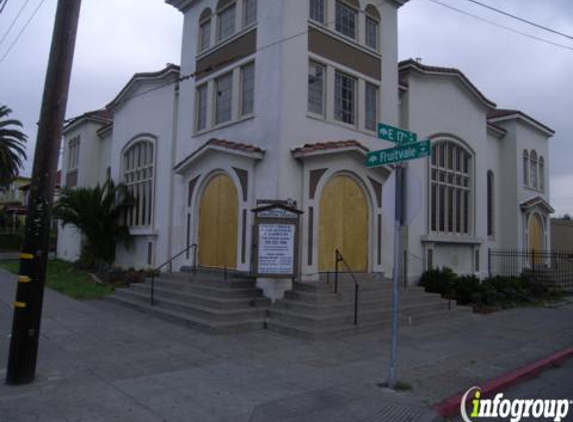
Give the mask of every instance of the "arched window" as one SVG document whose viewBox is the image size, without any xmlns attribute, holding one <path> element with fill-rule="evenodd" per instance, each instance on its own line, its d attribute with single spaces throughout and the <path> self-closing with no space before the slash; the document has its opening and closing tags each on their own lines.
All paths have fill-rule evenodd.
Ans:
<svg viewBox="0 0 573 422">
<path fill-rule="evenodd" d="M 200 17 L 199 28 L 199 52 L 204 51 L 210 47 L 211 43 L 211 17 L 212 13 L 210 8 L 206 8 L 202 13 Z"/>
<path fill-rule="evenodd" d="M 153 204 L 154 200 L 153 196 L 154 166 L 154 143 L 148 139 L 143 139 L 133 143 L 123 154 L 123 164 L 124 180 L 129 190 L 135 198 L 135 203 L 127 214 L 127 224 L 132 227 L 151 227 L 153 219 Z"/>
<path fill-rule="evenodd" d="M 435 233 L 468 235 L 470 231 L 470 207 L 472 199 L 471 194 L 471 155 L 469 151 L 459 144 L 451 141 L 441 141 L 434 144 L 432 148 L 432 154 L 430 170 L 431 189 L 430 196 L 430 230 Z"/>
<path fill-rule="evenodd" d="M 544 159 L 541 155 L 539 158 L 539 188 L 542 192 L 545 190 L 545 186 Z"/>
<path fill-rule="evenodd" d="M 380 15 L 376 7 L 372 5 L 368 5 L 365 10 L 365 45 L 377 51 L 379 47 L 379 29 Z"/>
<path fill-rule="evenodd" d="M 494 173 L 490 170 L 487 174 L 487 236 L 494 236 L 494 217 L 495 205 L 494 201 L 495 199 L 494 194 L 495 196 L 494 183 Z"/>
<path fill-rule="evenodd" d="M 526 186 L 530 185 L 529 184 L 529 155 L 527 150 L 523 150 L 523 184 Z"/>
<path fill-rule="evenodd" d="M 530 187 L 537 189 L 538 185 L 537 174 L 537 154 L 535 150 L 532 150 L 530 154 Z"/>
</svg>

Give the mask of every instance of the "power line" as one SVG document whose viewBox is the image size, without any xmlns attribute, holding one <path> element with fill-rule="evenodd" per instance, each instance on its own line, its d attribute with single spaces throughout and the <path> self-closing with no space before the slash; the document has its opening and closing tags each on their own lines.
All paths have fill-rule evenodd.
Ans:
<svg viewBox="0 0 573 422">
<path fill-rule="evenodd" d="M 174 81 L 170 81 L 152 88 L 145 90 L 123 99 L 117 103 L 117 105 L 122 104 L 133 99 L 150 93 L 163 88 L 172 84 L 182 82 L 191 78 L 195 78 L 202 73 L 208 72 L 210 73 L 230 63 L 232 63 L 241 58 L 239 57 L 235 56 L 224 61 L 218 62 L 200 72 L 195 72 L 181 76 Z M 305 30 L 300 32 L 273 42 L 256 49 L 252 54 L 255 54 L 262 51 L 285 42 L 307 34 L 311 31 L 309 30 Z M 335 21 L 330 21 L 319 25 L 327 27 L 335 24 Z M 68 123 L 76 118 L 74 118 L 64 120 L 64 123 Z M 359 10 L 358 13 L 367 15 L 365 11 Z M 381 6 L 382 2 L 381 0 L 376 5 Z"/>
<path fill-rule="evenodd" d="M 478 16 L 470 13 L 458 8 L 449 5 L 437 0 L 426 0 L 465 15 L 486 23 L 532 39 L 552 45 L 558 47 L 573 51 L 573 47 L 558 43 L 536 36 L 515 29 L 492 21 Z"/>
<path fill-rule="evenodd" d="M 26 0 L 18 12 L 16 16 L 10 25 L 0 41 L 0 45 L 4 42 L 9 33 L 14 25 L 29 2 L 31 0 Z M 3 10 L 4 6 L 2 6 Z M 6 4 L 5 2 L 4 5 Z"/>
<path fill-rule="evenodd" d="M 547 31 L 573 40 L 573 36 L 569 35 L 553 29 L 523 18 L 493 7 L 483 3 L 476 0 L 464 0 L 476 4 L 480 6 L 488 9 L 500 14 L 510 17 L 514 19 L 528 24 L 533 26 Z"/>
<path fill-rule="evenodd" d="M 46 0 L 41 0 L 37 7 L 36 8 L 30 16 L 28 20 L 22 28 L 4 55 L 0 60 L 0 64 L 3 62 L 10 52 L 11 50 L 19 39 L 20 37 L 28 26 L 38 11 L 45 1 Z"/>
<path fill-rule="evenodd" d="M 170 81 L 152 88 L 145 90 L 123 99 L 117 103 L 119 105 L 138 97 L 145 95 L 175 83 L 179 83 L 192 78 L 195 78 L 203 73 L 209 72 L 210 73 L 223 67 L 240 59 L 240 57 L 235 56 L 231 58 L 217 63 L 201 71 L 181 76 L 174 81 Z M 310 30 L 305 30 L 300 32 L 265 45 L 257 49 L 251 54 L 254 54 L 275 46 L 287 41 L 291 40 L 309 33 Z M 333 20 L 322 25 L 328 26 L 334 24 Z M 74 119 L 67 119 L 66 123 Z"/>
<path fill-rule="evenodd" d="M 4 1 L 0 8 L 0 13 L 2 13 L 8 1 L 9 0 L 4 0 Z"/>
</svg>

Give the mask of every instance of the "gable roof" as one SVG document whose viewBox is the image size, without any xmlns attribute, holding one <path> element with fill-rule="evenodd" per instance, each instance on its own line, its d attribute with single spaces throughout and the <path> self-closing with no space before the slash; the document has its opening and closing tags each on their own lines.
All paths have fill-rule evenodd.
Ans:
<svg viewBox="0 0 573 422">
<path fill-rule="evenodd" d="M 68 119 L 64 125 L 63 129 L 64 133 L 76 126 L 80 123 L 84 121 L 90 121 L 104 125 L 108 124 L 112 121 L 113 115 L 109 110 L 105 109 L 100 109 L 98 110 L 90 111 L 78 116 Z"/>
<path fill-rule="evenodd" d="M 358 151 L 365 154 L 370 150 L 356 140 L 340 140 L 338 141 L 332 141 L 312 143 L 307 143 L 299 147 L 292 149 L 292 153 L 295 158 L 300 158 L 311 155 L 319 155 L 324 153 L 351 150 Z"/>
<path fill-rule="evenodd" d="M 554 130 L 535 119 L 528 115 L 518 110 L 510 109 L 490 109 L 487 116 L 489 122 L 499 122 L 509 120 L 517 119 L 522 121 L 540 130 L 549 136 L 553 136 L 556 132 Z"/>
<path fill-rule="evenodd" d="M 180 76 L 180 66 L 170 63 L 164 68 L 158 71 L 152 72 L 142 72 L 134 74 L 132 77 L 124 87 L 117 95 L 106 107 L 107 109 L 112 111 L 131 98 L 127 95 L 138 86 L 137 85 L 144 82 L 155 81 L 171 78 L 175 80 Z"/>
<path fill-rule="evenodd" d="M 223 151 L 252 158 L 256 160 L 264 157 L 265 150 L 255 145 L 237 142 L 214 138 L 211 138 L 201 146 L 177 164 L 175 165 L 174 169 L 176 173 L 182 171 L 192 163 L 198 157 L 209 150 Z"/>
<path fill-rule="evenodd" d="M 431 66 L 425 65 L 413 59 L 407 59 L 409 60 L 401 61 L 398 65 L 401 85 L 407 86 L 407 82 L 403 79 L 406 79 L 408 72 L 417 72 L 415 73 L 431 76 L 444 76 L 453 78 L 462 84 L 463 87 L 469 92 L 482 104 L 489 109 L 496 109 L 496 104 L 487 98 L 459 69 L 443 67 Z"/>
<path fill-rule="evenodd" d="M 521 203 L 520 208 L 525 211 L 533 208 L 537 206 L 541 208 L 548 213 L 554 213 L 555 211 L 554 209 L 546 200 L 539 196 L 537 196 Z"/>
</svg>

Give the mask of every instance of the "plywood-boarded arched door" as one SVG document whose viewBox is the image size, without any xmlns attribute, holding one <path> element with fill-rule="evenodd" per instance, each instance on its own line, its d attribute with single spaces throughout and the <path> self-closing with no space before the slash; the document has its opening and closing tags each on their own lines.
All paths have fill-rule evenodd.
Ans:
<svg viewBox="0 0 573 422">
<path fill-rule="evenodd" d="M 529 236 L 529 250 L 539 251 L 543 250 L 543 227 L 541 219 L 538 214 L 532 214 L 529 218 L 528 228 Z"/>
<path fill-rule="evenodd" d="M 319 232 L 319 271 L 332 271 L 335 266 L 335 250 L 339 248 L 350 268 L 354 271 L 368 271 L 368 245 L 369 211 L 368 202 L 363 190 L 353 178 L 344 175 L 340 175 L 331 179 L 324 187 L 320 201 Z"/>
<path fill-rule="evenodd" d="M 238 225 L 238 196 L 233 182 L 229 176 L 220 173 L 209 181 L 203 192 L 200 205 L 199 220 L 198 247 L 199 265 L 206 266 L 236 268 Z"/>
</svg>

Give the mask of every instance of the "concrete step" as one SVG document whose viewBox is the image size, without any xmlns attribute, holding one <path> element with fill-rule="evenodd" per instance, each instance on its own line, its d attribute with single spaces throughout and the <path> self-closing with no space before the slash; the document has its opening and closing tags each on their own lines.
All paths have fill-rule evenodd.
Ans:
<svg viewBox="0 0 573 422">
<path fill-rule="evenodd" d="M 336 312 L 313 312 L 303 313 L 287 309 L 283 309 L 273 306 L 268 311 L 270 321 L 285 321 L 307 327 L 329 327 L 347 324 L 352 324 L 354 320 L 354 309 L 348 309 Z M 441 311 L 448 312 L 448 303 L 439 302 L 422 305 L 406 306 L 402 305 L 399 310 L 399 316 L 402 318 L 413 318 L 422 315 Z M 361 309 L 358 310 L 358 323 L 362 325 L 372 322 L 391 319 L 391 307 L 367 310 Z"/>
<path fill-rule="evenodd" d="M 253 306 L 253 298 L 257 298 L 257 305 L 260 306 L 264 305 L 269 306 L 271 301 L 267 298 L 259 297 L 260 293 L 256 290 L 244 297 L 227 297 L 218 295 L 202 294 L 202 291 L 198 292 L 194 289 L 182 290 L 176 290 L 164 288 L 162 284 L 156 283 L 154 296 L 159 298 L 183 301 L 187 303 L 200 306 L 211 307 L 217 309 L 241 309 L 248 308 Z M 129 287 L 134 291 L 139 292 L 150 297 L 151 288 L 150 284 L 134 284 Z M 211 293 L 209 290 L 207 293 Z"/>
<path fill-rule="evenodd" d="M 228 322 L 222 321 L 213 321 L 193 316 L 183 312 L 150 305 L 128 297 L 124 297 L 116 295 L 111 295 L 104 299 L 115 303 L 161 319 L 166 321 L 207 333 L 214 334 L 227 334 L 262 329 L 265 325 L 265 318 L 257 318 L 246 320 Z"/>
<path fill-rule="evenodd" d="M 334 289 L 334 283 L 331 279 L 330 283 L 322 282 L 294 282 L 294 291 L 322 293 L 333 293 Z M 391 291 L 392 287 L 392 283 L 387 281 L 368 281 L 359 279 L 358 282 L 360 290 L 367 291 Z M 347 292 L 354 291 L 355 287 L 355 283 L 352 281 L 339 282 L 338 285 L 338 292 Z"/>
<path fill-rule="evenodd" d="M 171 274 L 188 275 L 186 276 L 196 277 L 218 278 L 220 279 L 225 278 L 243 279 L 248 280 L 252 280 L 255 278 L 248 272 L 240 271 L 233 269 L 229 269 L 209 267 L 199 266 L 195 272 L 192 267 L 186 266 L 182 266 L 179 272 L 174 272 Z"/>
<path fill-rule="evenodd" d="M 304 313 L 314 313 L 319 312 L 323 313 L 334 312 L 341 312 L 354 309 L 354 298 L 343 299 L 337 298 L 330 301 L 323 301 L 317 302 L 298 300 L 289 296 L 285 299 L 281 299 L 275 302 L 274 307 Z M 388 295 L 382 297 L 374 296 L 359 296 L 358 305 L 359 310 L 366 310 L 389 309 L 392 305 L 392 297 Z M 401 306 L 407 306 L 424 305 L 432 303 L 442 303 L 444 302 L 439 295 L 428 295 L 400 295 L 399 302 Z"/>
<path fill-rule="evenodd" d="M 248 286 L 238 287 L 234 285 L 229 285 L 217 283 L 211 283 L 188 281 L 175 280 L 170 278 L 165 278 L 161 277 L 155 279 L 155 288 L 159 288 L 176 292 L 184 292 L 212 297 L 235 298 L 245 298 L 258 297 L 262 296 L 262 291 L 256 287 L 254 283 L 249 284 Z M 151 282 L 148 278 L 143 285 L 150 288 Z"/>
<path fill-rule="evenodd" d="M 169 299 L 159 296 L 155 296 L 153 305 L 161 308 L 173 310 L 203 319 L 215 322 L 229 322 L 243 320 L 262 319 L 266 318 L 266 309 L 261 307 L 250 307 L 242 309 L 224 309 L 198 305 L 185 301 L 184 298 L 178 299 Z M 146 305 L 150 304 L 150 297 L 148 293 L 129 289 L 118 289 L 114 295 L 115 296 L 123 297 L 135 302 L 139 302 Z"/>
<path fill-rule="evenodd" d="M 331 292 L 316 292 L 305 290 L 286 291 L 285 298 L 287 299 L 310 303 L 337 303 L 354 301 L 354 290 L 342 291 L 336 294 Z M 367 290 L 358 289 L 359 302 L 365 298 L 377 298 L 380 300 L 391 299 L 392 295 L 392 290 L 385 291 Z M 416 297 L 420 298 L 424 298 L 432 296 L 441 297 L 437 294 L 425 293 L 422 288 L 415 287 L 411 287 L 407 289 L 401 289 L 399 293 L 400 298 L 412 298 Z"/>
<path fill-rule="evenodd" d="M 191 284 L 215 287 L 236 289 L 251 288 L 256 287 L 256 281 L 252 279 L 230 277 L 226 279 L 209 274 L 198 274 L 194 276 L 192 274 L 180 273 L 162 273 L 154 279 L 157 280 L 168 280 L 175 283 L 180 282 L 182 285 Z"/>
<path fill-rule="evenodd" d="M 305 339 L 314 340 L 329 338 L 345 337 L 350 335 L 391 329 L 391 317 L 375 321 L 359 323 L 356 327 L 350 323 L 334 326 L 320 327 L 304 326 L 286 321 L 278 320 L 272 318 L 267 321 L 266 328 L 279 333 Z M 471 314 L 471 308 L 463 307 L 458 307 L 448 311 L 441 311 L 425 313 L 419 315 L 415 317 L 399 317 L 399 326 L 403 326 L 416 325 L 438 320 L 458 318 L 465 315 Z"/>
</svg>

